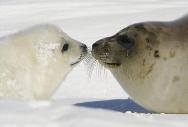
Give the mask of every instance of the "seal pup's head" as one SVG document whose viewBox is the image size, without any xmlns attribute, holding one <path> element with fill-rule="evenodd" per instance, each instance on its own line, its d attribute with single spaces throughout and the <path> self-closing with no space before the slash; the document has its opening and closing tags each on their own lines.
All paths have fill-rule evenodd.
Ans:
<svg viewBox="0 0 188 127">
<path fill-rule="evenodd" d="M 32 27 L 28 29 L 21 31 L 16 34 L 11 38 L 14 42 L 15 45 L 19 45 L 17 44 L 20 43 L 20 45 L 24 45 L 23 47 L 25 47 L 25 45 L 28 45 L 28 51 L 32 46 L 35 49 L 33 53 L 37 59 L 37 61 L 43 65 L 48 65 L 52 61 L 58 61 L 71 68 L 78 64 L 85 56 L 87 53 L 87 46 L 84 44 L 70 37 L 65 33 L 58 27 L 54 25 L 48 24 L 41 24 Z"/>
</svg>

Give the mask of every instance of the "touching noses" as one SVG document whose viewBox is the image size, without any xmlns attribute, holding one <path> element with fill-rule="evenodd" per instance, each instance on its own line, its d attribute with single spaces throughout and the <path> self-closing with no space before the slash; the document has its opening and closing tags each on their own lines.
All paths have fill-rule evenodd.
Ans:
<svg viewBox="0 0 188 127">
<path fill-rule="evenodd" d="M 87 46 L 86 45 L 82 43 L 80 47 L 84 52 L 87 52 Z"/>
</svg>

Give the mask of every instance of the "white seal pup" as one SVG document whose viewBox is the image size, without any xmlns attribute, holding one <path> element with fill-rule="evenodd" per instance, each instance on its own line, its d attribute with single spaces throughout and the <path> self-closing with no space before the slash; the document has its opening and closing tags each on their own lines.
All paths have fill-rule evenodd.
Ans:
<svg viewBox="0 0 188 127">
<path fill-rule="evenodd" d="M 188 16 L 176 20 L 167 22 L 146 22 L 134 24 L 127 27 L 122 30 L 113 36 L 102 39 L 98 41 L 92 45 L 92 53 L 95 58 L 103 65 L 110 70 L 125 91 L 129 94 L 132 99 L 145 108 L 151 111 L 163 113 L 188 113 Z"/>
<path fill-rule="evenodd" d="M 59 28 L 53 25 L 47 24 L 40 24 L 42 25 L 37 25 L 14 34 L 3 37 L 0 40 L 0 97 L 8 97 L 21 99 L 28 100 L 42 100 L 49 99 L 53 94 L 64 79 L 74 66 L 80 62 L 87 53 L 87 49 L 86 45 L 79 42 L 71 38 Z"/>
</svg>

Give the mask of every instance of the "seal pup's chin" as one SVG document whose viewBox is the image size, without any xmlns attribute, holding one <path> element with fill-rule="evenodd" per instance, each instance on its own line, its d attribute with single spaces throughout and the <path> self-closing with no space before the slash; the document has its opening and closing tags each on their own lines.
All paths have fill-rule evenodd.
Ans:
<svg viewBox="0 0 188 127">
<path fill-rule="evenodd" d="M 69 64 L 71 65 L 69 66 L 73 67 L 80 63 L 86 56 L 88 52 L 87 46 L 85 44 L 81 44 L 81 46 L 80 47 L 82 51 L 79 57 L 79 58 Z"/>
<path fill-rule="evenodd" d="M 76 64 L 80 63 L 81 60 L 79 60 L 77 61 L 70 64 L 72 66 L 78 65 Z"/>
<path fill-rule="evenodd" d="M 72 67 L 78 64 L 84 59 L 85 55 L 86 54 L 82 55 L 82 53 L 79 58 L 73 62 L 70 63 L 71 67 Z"/>
</svg>

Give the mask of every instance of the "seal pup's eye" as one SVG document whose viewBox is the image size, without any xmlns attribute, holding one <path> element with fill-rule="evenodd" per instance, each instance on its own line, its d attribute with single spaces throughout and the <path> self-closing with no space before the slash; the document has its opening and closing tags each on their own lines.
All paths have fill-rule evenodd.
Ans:
<svg viewBox="0 0 188 127">
<path fill-rule="evenodd" d="M 66 43 L 63 45 L 62 52 L 63 52 L 68 50 L 69 46 L 70 45 Z"/>
</svg>

